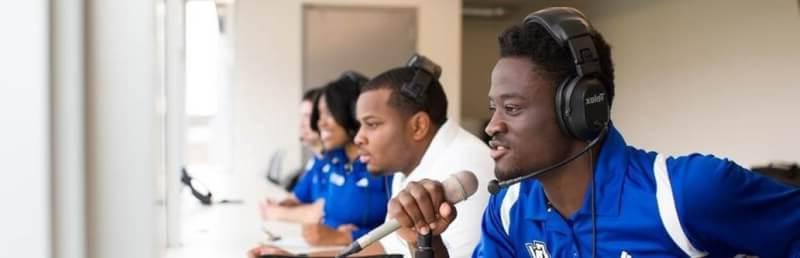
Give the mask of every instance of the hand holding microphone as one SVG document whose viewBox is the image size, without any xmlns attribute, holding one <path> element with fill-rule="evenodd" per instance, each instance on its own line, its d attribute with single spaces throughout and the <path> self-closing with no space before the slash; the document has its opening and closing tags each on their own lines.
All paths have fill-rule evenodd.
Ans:
<svg viewBox="0 0 800 258">
<path fill-rule="evenodd" d="M 457 214 L 452 204 L 445 201 L 444 187 L 442 183 L 433 180 L 425 179 L 418 182 L 410 182 L 404 190 L 398 193 L 396 197 L 389 202 L 388 207 L 388 211 L 389 217 L 397 220 L 401 227 L 410 229 L 418 233 L 427 234 L 431 231 L 436 235 L 441 234 L 455 218 Z"/>
<path fill-rule="evenodd" d="M 413 229 L 421 234 L 433 233 L 434 236 L 442 233 L 456 217 L 455 204 L 474 194 L 477 189 L 478 181 L 475 175 L 467 170 L 452 175 L 442 182 L 427 179 L 417 182 L 411 182 L 395 197 L 389 201 L 388 208 L 389 219 L 382 225 L 358 239 L 336 257 L 343 257 L 357 252 L 387 235 L 397 230 L 401 227 Z"/>
</svg>

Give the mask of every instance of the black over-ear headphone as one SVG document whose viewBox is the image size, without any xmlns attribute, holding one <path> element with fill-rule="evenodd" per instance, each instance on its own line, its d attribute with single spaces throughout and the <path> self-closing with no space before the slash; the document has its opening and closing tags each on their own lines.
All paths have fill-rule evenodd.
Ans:
<svg viewBox="0 0 800 258">
<path fill-rule="evenodd" d="M 563 132 L 572 137 L 588 142 L 587 146 L 579 152 L 559 162 L 525 175 L 502 181 L 494 180 L 490 181 L 488 189 L 490 193 L 496 194 L 500 189 L 554 170 L 563 166 L 576 159 L 596 146 L 608 129 L 610 102 L 607 95 L 608 89 L 604 83 L 598 54 L 591 37 L 594 32 L 591 26 L 582 13 L 575 9 L 564 7 L 552 7 L 535 12 L 527 16 L 524 20 L 524 24 L 537 23 L 546 28 L 560 46 L 569 48 L 576 68 L 576 73 L 567 77 L 564 81 L 560 83 L 556 91 L 555 102 L 556 117 Z"/>
<path fill-rule="evenodd" d="M 563 132 L 575 138 L 586 141 L 590 141 L 598 137 L 607 124 L 610 118 L 610 104 L 607 86 L 603 79 L 598 53 L 590 35 L 594 32 L 592 26 L 582 13 L 574 8 L 562 7 L 554 7 L 541 10 L 528 15 L 524 20 L 525 24 L 534 23 L 542 25 L 553 37 L 560 46 L 568 48 L 574 61 L 576 73 L 569 76 L 558 86 L 555 97 L 555 107 L 557 119 Z"/>
<path fill-rule="evenodd" d="M 407 62 L 406 67 L 414 68 L 415 74 L 411 81 L 403 85 L 400 90 L 402 94 L 410 98 L 420 105 L 424 104 L 427 97 L 427 92 L 430 85 L 439 79 L 442 71 L 440 66 L 424 56 L 415 53 Z"/>
</svg>

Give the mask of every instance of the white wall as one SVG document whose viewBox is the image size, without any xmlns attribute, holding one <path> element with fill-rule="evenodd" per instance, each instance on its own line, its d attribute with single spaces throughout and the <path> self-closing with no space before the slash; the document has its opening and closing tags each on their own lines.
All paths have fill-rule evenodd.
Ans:
<svg viewBox="0 0 800 258">
<path fill-rule="evenodd" d="M 692 152 L 712 153 L 733 159 L 746 167 L 774 160 L 800 160 L 800 156 L 794 147 L 800 145 L 800 119 L 797 119 L 800 103 L 795 100 L 800 94 L 800 84 L 797 79 L 800 39 L 800 18 L 797 1 L 790 0 L 774 1 L 649 1 L 637 2 L 618 0 L 599 3 L 588 1 L 557 1 L 558 5 L 573 5 L 582 9 L 611 44 L 616 70 L 617 97 L 614 102 L 612 117 L 630 145 L 672 154 L 682 154 Z M 528 7 L 528 12 L 555 2 L 551 1 Z M 472 28 L 465 25 L 465 35 L 470 35 Z M 496 62 L 488 57 L 475 62 Z M 464 70 L 465 75 L 481 72 Z M 495 44 L 494 49 L 476 50 L 497 52 Z M 487 32 L 485 36 L 493 38 L 497 36 Z M 465 41 L 465 56 L 469 52 Z M 488 91 L 488 73 L 485 86 Z"/>
<path fill-rule="evenodd" d="M 660 1 L 656 3 L 632 5 L 625 1 L 613 1 L 585 9 L 594 18 L 595 26 L 607 36 L 612 45 L 616 62 L 618 97 L 612 114 L 617 124 L 625 133 L 629 143 L 674 154 L 693 152 L 714 153 L 748 166 L 773 160 L 800 160 L 800 156 L 795 146 L 800 145 L 800 121 L 797 117 L 800 111 L 800 85 L 798 77 L 800 54 L 800 17 L 796 0 L 756 1 L 737 0 L 733 1 Z"/>
<path fill-rule="evenodd" d="M 0 48 L 0 90 L 0 116 L 3 120 L 0 128 L 0 172 L 0 194 L 3 198 L 3 206 L 0 218 L 0 257 L 51 257 L 52 251 L 50 226 L 49 135 L 49 108 L 48 17 L 48 1 L 40 0 L 15 2 L 13 10 L 0 16 L 0 29 L 4 35 Z"/>
<path fill-rule="evenodd" d="M 499 55 L 497 36 L 509 25 L 520 20 L 526 15 L 534 8 L 522 7 L 514 9 L 509 8 L 510 13 L 507 17 L 491 18 L 467 17 L 463 18 L 462 51 L 463 68 L 462 75 L 462 85 L 461 114 L 465 127 L 472 133 L 478 135 L 483 131 L 483 123 L 490 118 L 487 96 L 490 84 L 490 74 Z"/>
<path fill-rule="evenodd" d="M 156 104 L 158 84 L 156 53 L 156 6 L 154 1 L 89 0 L 86 6 L 86 46 L 87 56 L 86 89 L 87 217 L 88 257 L 95 258 L 117 257 L 124 258 L 157 257 L 156 188 L 156 157 L 158 152 L 156 118 Z"/>
<path fill-rule="evenodd" d="M 296 127 L 298 120 L 296 107 L 301 96 L 302 70 L 302 4 L 324 4 L 390 7 L 418 7 L 419 28 L 418 35 L 418 51 L 427 55 L 441 64 L 443 68 L 442 82 L 449 97 L 451 117 L 457 121 L 460 107 L 460 77 L 461 1 L 457 0 L 393 0 L 379 1 L 357 0 L 241 0 L 236 2 L 235 49 L 235 80 L 233 93 L 234 105 L 234 171 L 249 179 L 260 177 L 266 167 L 269 155 L 276 147 L 287 148 L 288 154 L 284 169 L 299 167 L 301 154 Z M 264 181 L 249 180 L 256 184 Z"/>
</svg>

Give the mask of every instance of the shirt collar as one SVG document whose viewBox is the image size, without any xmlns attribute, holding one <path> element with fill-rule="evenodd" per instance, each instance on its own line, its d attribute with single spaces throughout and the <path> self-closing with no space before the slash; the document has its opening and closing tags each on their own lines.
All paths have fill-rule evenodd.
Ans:
<svg viewBox="0 0 800 258">
<path fill-rule="evenodd" d="M 411 179 L 415 180 L 428 177 L 425 175 L 432 169 L 436 162 L 443 153 L 447 151 L 448 147 L 457 136 L 459 127 L 448 120 L 438 129 L 419 163 L 405 180 Z"/>
<path fill-rule="evenodd" d="M 607 216 L 614 217 L 619 215 L 622 197 L 622 188 L 624 179 L 627 173 L 629 159 L 627 149 L 627 145 L 619 131 L 610 122 L 607 135 L 602 145 L 598 159 L 594 168 L 595 178 L 595 186 L 597 187 L 596 210 L 598 216 Z M 527 188 L 529 190 L 520 192 L 520 200 L 526 200 L 525 218 L 536 220 L 545 220 L 547 217 L 549 205 L 543 189 L 538 180 L 528 180 L 529 187 L 520 188 L 522 190 Z M 591 215 L 591 185 L 590 183 L 583 205 L 577 212 L 576 217 L 587 214 Z"/>
<path fill-rule="evenodd" d="M 324 159 L 328 161 L 333 164 L 346 163 L 348 160 L 347 154 L 344 148 L 337 148 L 329 151 L 324 154 Z"/>
</svg>

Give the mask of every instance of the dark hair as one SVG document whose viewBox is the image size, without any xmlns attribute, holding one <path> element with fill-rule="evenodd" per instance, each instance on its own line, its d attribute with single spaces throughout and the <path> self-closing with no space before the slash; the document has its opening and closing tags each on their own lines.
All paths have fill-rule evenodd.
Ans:
<svg viewBox="0 0 800 258">
<path fill-rule="evenodd" d="M 306 91 L 305 91 L 302 97 L 302 101 L 308 101 L 315 102 L 316 100 L 319 96 L 321 92 L 321 88 L 313 88 Z"/>
<path fill-rule="evenodd" d="M 401 93 L 400 90 L 403 85 L 409 82 L 413 79 L 415 72 L 415 68 L 405 67 L 395 68 L 380 74 L 370 81 L 363 87 L 362 92 L 380 89 L 389 89 L 391 92 L 388 104 L 398 110 L 403 114 L 410 115 L 420 111 L 426 112 L 430 116 L 433 123 L 436 127 L 443 125 L 447 120 L 447 114 L 448 102 L 442 86 L 438 80 L 434 80 L 427 89 L 426 96 L 424 103 L 420 103 Z"/>
<path fill-rule="evenodd" d="M 500 49 L 500 57 L 514 57 L 519 56 L 528 57 L 536 66 L 539 73 L 556 84 L 560 84 L 567 76 L 576 74 L 575 66 L 571 55 L 567 47 L 563 47 L 559 46 L 553 37 L 542 25 L 535 23 L 529 23 L 525 24 L 517 24 L 510 27 L 500 34 L 498 38 Z M 614 92 L 614 70 L 613 63 L 611 59 L 611 50 L 609 45 L 598 31 L 592 31 L 592 39 L 598 53 L 601 69 L 601 78 L 608 87 L 609 103 L 613 102 Z"/>
<path fill-rule="evenodd" d="M 328 108 L 337 124 L 343 127 L 351 139 L 354 138 L 359 129 L 360 125 L 355 115 L 355 106 L 361 87 L 361 82 L 355 81 L 347 76 L 343 76 L 338 79 L 330 82 L 321 89 L 318 97 L 314 101 L 310 123 L 312 130 L 318 132 L 319 130 L 317 123 L 320 117 L 318 105 L 321 97 L 325 97 Z"/>
</svg>

